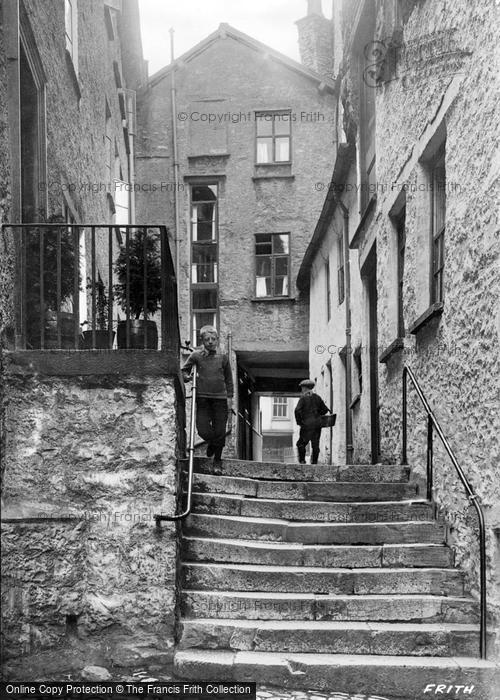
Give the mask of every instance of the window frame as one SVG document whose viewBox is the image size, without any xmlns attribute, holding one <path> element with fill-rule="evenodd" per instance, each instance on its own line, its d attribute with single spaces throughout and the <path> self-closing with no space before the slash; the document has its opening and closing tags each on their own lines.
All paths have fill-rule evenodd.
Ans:
<svg viewBox="0 0 500 700">
<path fill-rule="evenodd" d="M 290 417 L 289 412 L 289 404 L 288 397 L 284 396 L 273 396 L 272 409 L 272 421 L 289 421 Z M 275 414 L 275 408 L 284 409 L 284 413 L 280 415 Z"/>
<path fill-rule="evenodd" d="M 397 338 L 404 338 L 405 334 L 404 311 L 404 269 L 406 246 L 406 205 L 404 205 L 399 213 L 393 219 L 393 223 L 395 228 L 396 244 L 396 273 L 397 307 Z"/>
<path fill-rule="evenodd" d="M 189 277 L 190 338 L 194 348 L 199 346 L 197 335 L 200 329 L 196 325 L 196 314 L 212 314 L 212 324 L 217 330 L 219 326 L 219 216 L 220 182 L 216 180 L 190 182 L 189 199 L 190 254 Z M 215 260 L 212 264 L 213 282 L 193 282 L 193 259 L 195 246 L 202 248 L 211 248 L 215 250 Z M 201 204 L 214 204 L 212 239 L 199 241 L 197 232 L 197 239 L 194 238 L 195 225 L 194 207 Z M 215 291 L 216 307 L 204 308 L 194 307 L 194 293 L 205 291 L 203 290 Z M 193 190 L 198 187 L 215 188 L 215 199 L 193 200 Z"/>
<path fill-rule="evenodd" d="M 330 260 L 328 256 L 325 262 L 325 282 L 326 304 L 326 312 L 327 322 L 331 321 L 331 291 L 330 268 Z"/>
<path fill-rule="evenodd" d="M 439 149 L 429 166 L 429 177 L 431 186 L 430 209 L 430 304 L 444 302 L 445 244 L 446 220 L 446 181 L 445 150 L 444 143 Z M 438 209 L 442 205 L 441 217 L 442 224 L 438 229 Z M 440 183 L 444 183 L 444 193 L 442 199 L 439 198 Z M 444 173 L 444 178 L 440 179 L 438 173 Z M 438 251 L 436 255 L 436 246 Z"/>
<path fill-rule="evenodd" d="M 290 232 L 278 232 L 274 233 L 256 233 L 254 243 L 255 272 L 254 277 L 255 281 L 254 286 L 255 297 L 257 300 L 274 299 L 285 299 L 290 298 L 291 263 Z M 270 269 L 271 275 L 271 294 L 259 295 L 257 288 L 257 261 L 259 257 L 271 257 L 271 265 Z M 276 268 L 275 261 L 279 258 L 287 258 L 287 294 L 276 294 L 276 274 L 275 272 Z M 288 253 L 273 253 L 273 236 L 287 236 L 288 240 Z M 258 236 L 267 236 L 271 237 L 271 254 L 258 254 L 257 251 Z"/>
<path fill-rule="evenodd" d="M 257 166 L 280 165 L 290 165 L 292 162 L 292 112 L 290 108 L 285 110 L 261 110 L 255 111 L 255 163 Z M 288 123 L 289 125 L 289 134 L 275 134 L 275 120 L 271 120 L 272 126 L 272 132 L 271 136 L 259 136 L 258 131 L 259 117 L 265 115 L 289 115 Z M 258 148 L 259 138 L 272 138 L 272 160 L 266 161 L 258 161 Z M 276 138 L 288 137 L 288 152 L 289 156 L 288 160 L 276 160 Z"/>
<path fill-rule="evenodd" d="M 339 306 L 345 301 L 345 271 L 344 248 L 344 243 L 343 234 L 337 235 L 337 290 L 338 304 Z"/>
</svg>

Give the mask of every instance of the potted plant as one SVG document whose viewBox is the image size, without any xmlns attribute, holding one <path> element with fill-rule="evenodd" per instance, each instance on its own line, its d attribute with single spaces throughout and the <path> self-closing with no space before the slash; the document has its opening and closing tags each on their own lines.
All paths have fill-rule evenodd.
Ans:
<svg viewBox="0 0 500 700">
<path fill-rule="evenodd" d="M 157 240 L 144 229 L 137 229 L 129 241 L 128 252 L 128 285 L 127 281 L 127 245 L 122 244 L 114 269 L 118 279 L 118 283 L 114 285 L 114 291 L 117 301 L 124 312 L 130 315 L 128 323 L 129 329 L 129 342 L 127 346 L 127 321 L 119 321 L 117 329 L 118 348 L 145 349 L 158 349 L 158 333 L 156 323 L 148 319 L 148 315 L 154 315 L 160 307 L 162 286 L 161 273 L 161 265 Z M 144 287 L 144 273 L 146 269 L 146 294 Z"/>
<path fill-rule="evenodd" d="M 25 241 L 26 259 L 26 338 L 28 347 L 41 348 L 41 326 L 43 321 L 44 333 L 44 349 L 75 348 L 75 315 L 67 310 L 67 301 L 74 295 L 76 258 L 73 236 L 61 215 L 52 215 L 47 222 L 50 226 L 27 228 Z M 43 299 L 42 294 L 40 267 L 41 258 L 43 262 Z M 60 272 L 58 285 L 58 251 L 60 256 Z M 43 251 L 39 249 L 43 229 Z"/>
<path fill-rule="evenodd" d="M 89 282 L 86 288 L 95 294 L 96 314 L 95 318 L 96 326 L 95 331 L 90 328 L 82 332 L 83 339 L 82 346 L 85 349 L 108 349 L 112 346 L 115 334 L 113 330 L 110 344 L 110 336 L 108 328 L 108 315 L 109 303 L 104 284 L 100 277 L 94 283 Z M 89 326 L 87 320 L 83 325 Z"/>
</svg>

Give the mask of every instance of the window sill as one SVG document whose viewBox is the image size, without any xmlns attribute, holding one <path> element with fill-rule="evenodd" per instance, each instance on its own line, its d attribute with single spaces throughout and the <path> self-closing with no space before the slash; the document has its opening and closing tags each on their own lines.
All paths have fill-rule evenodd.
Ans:
<svg viewBox="0 0 500 700">
<path fill-rule="evenodd" d="M 359 402 L 360 402 L 361 394 L 362 393 L 358 393 L 353 399 L 350 404 L 350 409 L 354 409 Z"/>
<path fill-rule="evenodd" d="M 434 318 L 436 318 L 442 315 L 444 308 L 444 302 L 436 302 L 430 306 L 421 316 L 417 318 L 415 322 L 410 326 L 409 331 L 411 334 L 415 335 L 428 323 Z"/>
<path fill-rule="evenodd" d="M 274 175 L 265 175 L 253 176 L 252 179 L 254 182 L 264 180 L 294 180 L 295 176 L 292 174 L 284 174 L 282 175 L 276 174 Z"/>
<path fill-rule="evenodd" d="M 225 152 L 210 152 L 212 153 L 207 153 L 191 154 L 187 156 L 188 160 L 189 161 L 197 159 L 214 158 L 229 158 L 231 153 Z"/>
<path fill-rule="evenodd" d="M 255 162 L 255 166 L 259 168 L 274 167 L 280 167 L 284 166 L 286 167 L 291 166 L 292 162 L 291 160 L 289 161 L 265 162 Z"/>
<path fill-rule="evenodd" d="M 362 213 L 360 221 L 355 231 L 349 244 L 349 249 L 355 249 L 359 247 L 359 244 L 362 234 L 369 224 L 376 208 L 377 194 L 373 193 L 365 207 L 364 212 Z"/>
<path fill-rule="evenodd" d="M 254 297 L 250 299 L 252 303 L 263 302 L 269 303 L 270 302 L 276 303 L 277 302 L 290 302 L 295 303 L 295 298 L 291 297 Z"/>
<path fill-rule="evenodd" d="M 398 337 L 379 355 L 379 363 L 386 364 L 392 355 L 398 352 L 404 348 L 404 340 L 402 337 Z"/>
</svg>

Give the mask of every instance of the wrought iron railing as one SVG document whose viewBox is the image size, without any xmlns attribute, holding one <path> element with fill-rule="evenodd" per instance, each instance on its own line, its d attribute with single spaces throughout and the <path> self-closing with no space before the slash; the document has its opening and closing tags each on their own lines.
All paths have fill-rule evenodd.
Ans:
<svg viewBox="0 0 500 700">
<path fill-rule="evenodd" d="M 55 220 L 47 223 L 19 224 L 3 224 L 15 237 L 17 254 L 14 345 L 16 349 L 54 350 L 59 349 L 138 349 L 163 350 L 179 348 L 179 335 L 175 275 L 166 227 L 98 224 L 82 225 Z"/>
<path fill-rule="evenodd" d="M 486 589 L 487 585 L 486 576 L 486 543 L 484 514 L 478 502 L 478 498 L 457 460 L 455 455 L 422 390 L 413 372 L 407 365 L 403 367 L 402 421 L 402 464 L 406 465 L 408 461 L 407 456 L 407 423 L 408 419 L 407 404 L 407 386 L 409 378 L 422 404 L 427 415 L 427 467 L 426 472 L 427 498 L 430 502 L 433 497 L 433 433 L 435 429 L 466 491 L 468 499 L 473 505 L 477 513 L 479 528 L 480 585 L 480 655 L 482 659 L 487 659 L 487 610 Z"/>
</svg>

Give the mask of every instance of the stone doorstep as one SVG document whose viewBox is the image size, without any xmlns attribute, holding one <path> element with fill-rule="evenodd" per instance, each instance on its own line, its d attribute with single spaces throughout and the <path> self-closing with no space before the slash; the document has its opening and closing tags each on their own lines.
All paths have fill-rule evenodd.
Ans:
<svg viewBox="0 0 500 700">
<path fill-rule="evenodd" d="M 311 481 L 334 482 L 338 481 L 349 482 L 408 482 L 410 469 L 407 465 L 307 465 L 259 462 L 223 459 L 221 467 L 214 467 L 212 460 L 205 458 L 195 458 L 195 473 L 231 477 L 249 478 L 272 481 L 279 481 L 306 482 Z"/>
<path fill-rule="evenodd" d="M 184 536 L 181 542 L 183 561 L 198 561 L 228 563 L 278 564 L 292 566 L 344 566 L 350 568 L 405 566 L 412 567 L 453 567 L 453 551 L 444 544 L 412 544 L 371 546 L 355 545 L 310 545 L 276 542 L 272 543 L 248 540 L 205 538 L 196 538 Z"/>
<path fill-rule="evenodd" d="M 435 521 L 376 523 L 339 523 L 309 522 L 293 523 L 286 520 L 205 514 L 191 514 L 186 521 L 184 532 L 190 536 L 221 537 L 315 544 L 359 544 L 363 545 L 417 543 L 432 543 L 441 544 L 445 542 L 444 527 Z"/>
<path fill-rule="evenodd" d="M 379 569 L 375 568 L 357 569 L 253 565 L 241 564 L 236 568 L 231 564 L 183 563 L 181 567 L 181 584 L 183 588 L 205 589 L 212 590 L 296 592 L 301 593 L 309 592 L 350 594 L 387 593 L 416 593 L 420 592 L 462 596 L 464 592 L 464 571 L 453 569 L 427 568 L 419 569 L 391 568 Z"/>
<path fill-rule="evenodd" d="M 236 651 L 245 651 L 313 653 L 335 653 L 356 654 L 438 656 L 477 656 L 479 652 L 479 625 L 448 623 L 397 623 L 358 621 L 289 621 L 276 620 L 257 621 L 222 619 L 197 618 L 183 620 L 180 640 L 178 649 L 196 648 L 229 649 Z"/>
<path fill-rule="evenodd" d="M 286 688 L 353 693 L 382 696 L 394 700 L 422 700 L 425 687 L 430 684 L 461 685 L 474 685 L 473 700 L 496 700 L 500 695 L 500 667 L 497 663 L 465 657 L 432 657 L 323 654 L 304 654 L 269 652 L 239 652 L 190 649 L 176 652 L 174 659 L 174 674 L 179 679 L 203 680 L 211 676 L 223 681 L 255 682 Z"/>
<path fill-rule="evenodd" d="M 204 492 L 241 495 L 262 498 L 277 498 L 289 500 L 334 500 L 338 501 L 347 500 L 369 501 L 374 500 L 395 500 L 416 497 L 417 485 L 413 483 L 394 481 L 293 481 L 258 480 L 251 478 L 194 473 L 194 486 L 198 493 Z"/>
<path fill-rule="evenodd" d="M 283 593 L 227 592 L 200 590 L 183 590 L 181 596 L 181 610 L 191 618 L 219 616 L 229 619 L 268 620 L 358 620 L 363 621 L 442 622 L 469 623 L 479 621 L 479 605 L 473 598 L 417 594 L 361 595 L 318 595 L 307 593 Z"/>
<path fill-rule="evenodd" d="M 296 521 L 343 522 L 370 522 L 391 523 L 395 521 L 418 520 L 429 521 L 433 519 L 433 505 L 424 500 L 370 502 L 348 502 L 286 500 L 255 498 L 237 495 L 201 493 L 193 493 L 193 505 L 195 513 L 203 513 L 257 517 L 266 517 Z"/>
</svg>

